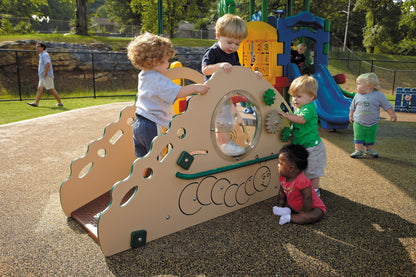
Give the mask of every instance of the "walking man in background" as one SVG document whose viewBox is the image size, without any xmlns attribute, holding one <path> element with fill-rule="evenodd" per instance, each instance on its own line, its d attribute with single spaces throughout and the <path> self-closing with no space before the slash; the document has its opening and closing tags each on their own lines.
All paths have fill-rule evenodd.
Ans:
<svg viewBox="0 0 416 277">
<path fill-rule="evenodd" d="M 43 93 L 43 89 L 45 88 L 48 90 L 54 95 L 58 102 L 56 105 L 59 106 L 63 106 L 60 98 L 58 93 L 54 87 L 54 78 L 53 69 L 49 54 L 45 51 L 46 45 L 42 43 L 37 43 L 36 48 L 39 54 L 39 62 L 38 71 L 39 81 L 37 93 L 35 102 L 31 103 L 26 103 L 29 105 L 37 108 L 41 97 Z"/>
</svg>

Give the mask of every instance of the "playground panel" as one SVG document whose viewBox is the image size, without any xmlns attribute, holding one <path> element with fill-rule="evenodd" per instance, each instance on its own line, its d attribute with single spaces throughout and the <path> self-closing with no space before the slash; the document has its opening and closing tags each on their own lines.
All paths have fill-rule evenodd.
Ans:
<svg viewBox="0 0 416 277">
<path fill-rule="evenodd" d="M 416 113 L 416 88 L 405 88 L 399 87 L 397 88 L 396 89 L 396 95 L 394 109 L 397 112 L 405 112 Z"/>
<path fill-rule="evenodd" d="M 174 117 L 167 132 L 153 140 L 152 149 L 144 158 L 132 159 L 133 147 L 131 130 L 122 129 L 123 135 L 110 146 L 106 141 L 113 136 L 114 131 L 91 143 L 87 155 L 71 164 L 71 176 L 61 185 L 61 203 L 66 215 L 75 217 L 98 243 L 106 256 L 143 245 L 147 242 L 194 225 L 267 199 L 276 195 L 279 188 L 277 168 L 277 152 L 286 143 L 281 140 L 283 130 L 289 126 L 289 122 L 272 116 L 283 108 L 288 110 L 288 105 L 270 83 L 263 79 L 258 79 L 252 70 L 241 67 L 234 67 L 231 73 L 216 72 L 208 82 L 211 91 L 205 96 L 194 95 L 189 101 L 185 112 Z M 243 154 L 235 157 L 226 155 L 221 151 L 216 141 L 215 119 L 222 104 L 230 99 L 234 105 L 235 124 L 231 135 L 234 141 L 246 149 Z M 197 72 L 187 68 L 175 68 L 168 71 L 168 77 L 172 79 L 188 79 L 199 81 L 202 76 Z M 119 122 L 108 125 L 116 130 L 134 117 L 134 105 L 123 110 Z M 249 101 L 255 108 L 255 115 L 245 115 L 240 101 Z M 91 162 L 93 166 L 80 178 L 79 171 Z M 108 154 L 102 158 L 90 149 L 103 149 Z M 118 148 L 117 152 L 126 153 L 116 156 L 111 156 L 112 148 Z M 143 173 L 149 169 L 153 173 L 145 178 Z M 117 175 L 118 180 L 114 181 L 113 174 Z"/>
</svg>

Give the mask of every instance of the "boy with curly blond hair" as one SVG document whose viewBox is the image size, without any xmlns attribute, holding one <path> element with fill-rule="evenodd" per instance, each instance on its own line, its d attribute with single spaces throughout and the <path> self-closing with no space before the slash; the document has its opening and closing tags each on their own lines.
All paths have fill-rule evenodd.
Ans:
<svg viewBox="0 0 416 277">
<path fill-rule="evenodd" d="M 145 155 L 149 152 L 153 138 L 163 133 L 162 128 L 168 129 L 170 120 L 174 114 L 173 104 L 178 99 L 197 93 L 204 95 L 208 92 L 209 88 L 206 84 L 193 84 L 185 86 L 178 85 L 164 75 L 169 66 L 169 59 L 174 56 L 175 51 L 169 39 L 148 33 L 139 36 L 128 45 L 127 54 L 128 58 L 135 67 L 141 69 L 141 71 L 138 76 L 138 91 L 136 99 L 136 118 L 132 124 L 135 149 L 135 153 L 137 157 L 141 157 Z"/>
</svg>

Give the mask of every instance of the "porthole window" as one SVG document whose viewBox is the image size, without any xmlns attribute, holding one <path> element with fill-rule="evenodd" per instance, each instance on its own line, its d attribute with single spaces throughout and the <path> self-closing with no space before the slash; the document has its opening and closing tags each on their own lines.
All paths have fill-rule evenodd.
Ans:
<svg viewBox="0 0 416 277">
<path fill-rule="evenodd" d="M 219 102 L 215 108 L 211 122 L 211 138 L 215 146 L 222 156 L 229 157 L 236 157 L 244 155 L 254 147 L 261 132 L 260 127 L 261 129 L 261 118 L 260 109 L 257 108 L 257 104 L 252 95 L 246 91 L 239 90 L 235 90 L 226 94 Z"/>
</svg>

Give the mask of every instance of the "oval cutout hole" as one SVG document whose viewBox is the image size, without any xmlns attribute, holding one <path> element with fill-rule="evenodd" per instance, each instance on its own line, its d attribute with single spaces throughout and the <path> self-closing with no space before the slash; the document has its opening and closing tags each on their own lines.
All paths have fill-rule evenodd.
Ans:
<svg viewBox="0 0 416 277">
<path fill-rule="evenodd" d="M 158 158 L 157 158 L 159 162 L 163 162 L 164 160 L 173 149 L 173 145 L 170 143 L 166 145 L 158 156 Z"/>
<path fill-rule="evenodd" d="M 131 188 L 122 199 L 121 203 L 120 204 L 121 207 L 123 207 L 129 203 L 134 197 L 138 189 L 138 187 L 136 186 L 132 188 Z"/>
<path fill-rule="evenodd" d="M 189 152 L 189 154 L 193 155 L 191 156 L 200 155 L 206 155 L 208 154 L 208 150 L 198 149 L 199 150 L 194 150 Z"/>
<path fill-rule="evenodd" d="M 80 178 L 80 179 L 85 177 L 92 168 L 93 167 L 93 163 L 91 162 L 89 163 L 83 167 L 79 173 L 78 178 Z"/>
<path fill-rule="evenodd" d="M 280 105 L 281 110 L 286 113 L 288 113 L 290 109 L 282 102 Z"/>
<path fill-rule="evenodd" d="M 144 178 L 149 179 L 151 178 L 153 174 L 153 170 L 150 168 L 146 168 L 143 172 L 143 176 Z"/>
<path fill-rule="evenodd" d="M 129 119 L 128 117 L 126 121 L 127 125 L 131 126 L 133 124 L 134 120 L 134 118 L 133 117 L 129 117 Z"/>
<path fill-rule="evenodd" d="M 119 129 L 119 131 L 118 129 L 116 133 L 115 131 L 115 134 L 110 138 L 109 142 L 114 145 L 123 135 L 124 134 L 122 130 Z"/>
<path fill-rule="evenodd" d="M 104 148 L 100 148 L 99 150 L 98 148 L 97 155 L 102 158 L 106 156 L 106 150 Z"/>
<path fill-rule="evenodd" d="M 186 137 L 186 130 L 183 128 L 179 128 L 177 131 L 177 137 L 180 139 L 182 139 Z"/>
</svg>

